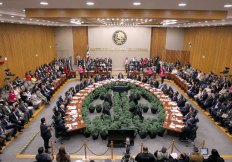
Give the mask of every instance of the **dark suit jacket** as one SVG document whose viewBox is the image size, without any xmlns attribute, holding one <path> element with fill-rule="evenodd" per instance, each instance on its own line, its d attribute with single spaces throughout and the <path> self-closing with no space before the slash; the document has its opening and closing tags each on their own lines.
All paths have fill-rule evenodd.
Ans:
<svg viewBox="0 0 232 162">
<path fill-rule="evenodd" d="M 51 134 L 50 130 L 47 125 L 41 124 L 40 127 L 41 137 L 44 139 L 50 139 L 52 135 Z"/>
<path fill-rule="evenodd" d="M 10 120 L 10 122 L 12 122 L 12 123 L 16 123 L 16 124 L 20 122 L 17 119 L 16 116 L 19 118 L 15 112 L 15 115 L 14 115 L 14 113 L 12 112 L 9 114 L 9 120 Z M 16 116 L 15 116 L 16 115 Z"/>
</svg>

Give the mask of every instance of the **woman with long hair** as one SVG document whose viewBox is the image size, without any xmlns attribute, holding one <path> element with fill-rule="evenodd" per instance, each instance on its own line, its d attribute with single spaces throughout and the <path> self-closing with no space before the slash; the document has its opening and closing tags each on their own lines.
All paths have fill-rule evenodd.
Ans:
<svg viewBox="0 0 232 162">
<path fill-rule="evenodd" d="M 59 149 L 59 151 L 56 156 L 56 161 L 59 162 L 71 162 L 70 155 L 67 153 L 66 152 L 64 145 L 63 147 L 62 145 Z"/>
</svg>

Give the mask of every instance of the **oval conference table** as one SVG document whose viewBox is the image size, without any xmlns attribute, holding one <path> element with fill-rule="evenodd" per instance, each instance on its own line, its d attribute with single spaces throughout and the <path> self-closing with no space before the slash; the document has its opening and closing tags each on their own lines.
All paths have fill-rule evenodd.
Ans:
<svg viewBox="0 0 232 162">
<path fill-rule="evenodd" d="M 85 128 L 85 124 L 83 119 L 82 116 L 82 105 L 84 101 L 86 96 L 88 96 L 91 92 L 100 87 L 106 84 L 108 84 L 112 82 L 127 82 L 133 84 L 134 84 L 145 89 L 153 94 L 162 102 L 165 112 L 165 117 L 163 127 L 168 130 L 175 132 L 182 132 L 182 127 L 184 127 L 183 117 L 180 111 L 180 109 L 177 105 L 176 102 L 172 102 L 170 98 L 166 95 L 159 89 L 154 88 L 147 84 L 142 83 L 142 82 L 130 79 L 109 79 L 111 80 L 106 80 L 90 85 L 87 87 L 83 89 L 73 96 L 72 101 L 67 105 L 66 109 L 65 124 L 68 128 L 67 132 L 71 132 L 79 130 Z"/>
</svg>

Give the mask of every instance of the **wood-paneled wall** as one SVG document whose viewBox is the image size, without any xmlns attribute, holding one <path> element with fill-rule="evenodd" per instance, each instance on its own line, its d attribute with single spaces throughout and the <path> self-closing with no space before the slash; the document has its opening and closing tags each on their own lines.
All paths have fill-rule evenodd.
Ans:
<svg viewBox="0 0 232 162">
<path fill-rule="evenodd" d="M 155 56 L 159 56 L 161 59 L 164 52 L 166 43 L 166 37 L 167 29 L 165 28 L 152 28 L 151 35 L 151 43 L 150 58 L 154 58 Z"/>
<path fill-rule="evenodd" d="M 17 75 L 21 78 L 25 76 L 25 72 L 30 70 L 34 71 L 37 67 L 45 63 L 48 63 L 53 60 L 56 56 L 55 51 L 55 47 L 54 32 L 52 27 L 46 27 L 27 25 L 4 24 L 0 24 L 0 54 L 3 58 L 7 57 L 7 61 L 5 61 L 4 65 L 0 65 L 0 82 L 1 86 L 4 85 L 5 72 L 4 69 L 9 68 L 11 72 Z"/>
<path fill-rule="evenodd" d="M 190 52 L 188 51 L 183 51 L 169 50 L 165 50 L 165 51 L 160 59 L 167 62 L 171 63 L 175 63 L 178 59 L 179 60 L 181 65 L 183 65 L 189 62 Z"/>
<path fill-rule="evenodd" d="M 74 61 L 76 64 L 76 57 L 78 54 L 81 58 L 85 58 L 86 57 L 86 53 L 88 46 L 88 27 L 73 27 L 72 29 L 73 35 L 73 39 Z"/>
<path fill-rule="evenodd" d="M 189 28 L 185 30 L 184 46 L 184 50 L 190 51 L 190 62 L 192 66 L 203 71 L 207 73 L 212 72 L 219 74 L 224 68 L 225 67 L 231 67 L 230 74 L 232 74 L 232 27 L 203 27 L 201 28 Z"/>
</svg>

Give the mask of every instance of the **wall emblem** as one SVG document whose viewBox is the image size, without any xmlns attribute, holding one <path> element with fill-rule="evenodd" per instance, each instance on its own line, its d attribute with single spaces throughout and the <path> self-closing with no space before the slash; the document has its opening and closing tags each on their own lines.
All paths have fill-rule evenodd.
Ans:
<svg viewBox="0 0 232 162">
<path fill-rule="evenodd" d="M 117 30 L 119 31 L 115 31 L 113 34 L 112 38 L 115 44 L 118 45 L 122 45 L 126 42 L 127 38 L 127 36 L 125 32 L 121 30 Z"/>
</svg>

